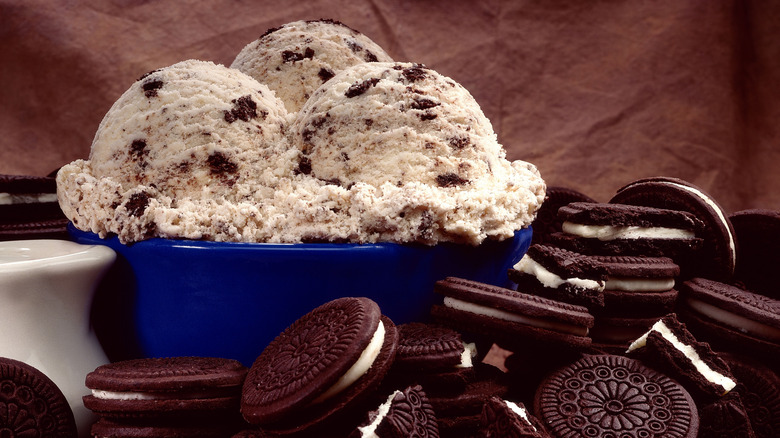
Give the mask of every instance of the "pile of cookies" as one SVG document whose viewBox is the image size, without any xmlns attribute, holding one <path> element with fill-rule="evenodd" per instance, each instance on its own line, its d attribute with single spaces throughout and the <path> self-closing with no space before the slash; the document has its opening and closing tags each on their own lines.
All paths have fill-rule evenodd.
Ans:
<svg viewBox="0 0 780 438">
<path fill-rule="evenodd" d="M 130 360 L 103 365 L 85 377 L 92 394 L 84 398 L 84 405 L 100 417 L 91 428 L 93 437 L 413 437 L 776 437 L 780 432 L 780 300 L 768 277 L 778 260 L 780 212 L 752 210 L 727 215 L 705 192 L 682 180 L 654 177 L 627 185 L 605 204 L 568 188 L 548 187 L 548 197 L 534 225 L 534 241 L 524 257 L 506 274 L 515 286 L 508 288 L 452 277 L 439 280 L 432 291 L 441 299 L 431 308 L 429 320 L 395 325 L 375 302 L 365 297 L 346 297 L 327 302 L 299 318 L 266 347 L 250 368 L 229 359 L 181 357 Z M 61 436 L 75 436 L 75 427 L 57 387 L 29 366 L 13 361 L 3 361 L 0 400 L 8 406 L 43 406 L 22 419 Z"/>
</svg>

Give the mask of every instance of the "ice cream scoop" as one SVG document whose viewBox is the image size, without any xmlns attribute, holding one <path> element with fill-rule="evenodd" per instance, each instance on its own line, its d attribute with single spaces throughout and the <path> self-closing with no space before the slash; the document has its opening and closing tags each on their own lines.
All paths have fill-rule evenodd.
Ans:
<svg viewBox="0 0 780 438">
<path fill-rule="evenodd" d="M 231 66 L 268 85 L 284 103 L 288 111 L 295 112 L 299 110 L 310 96 L 318 87 L 344 68 L 361 63 L 379 61 L 392 61 L 391 57 L 378 45 L 365 35 L 339 22 L 331 20 L 294 21 L 277 28 L 270 29 L 259 38 L 246 46 L 237 56 Z"/>
</svg>

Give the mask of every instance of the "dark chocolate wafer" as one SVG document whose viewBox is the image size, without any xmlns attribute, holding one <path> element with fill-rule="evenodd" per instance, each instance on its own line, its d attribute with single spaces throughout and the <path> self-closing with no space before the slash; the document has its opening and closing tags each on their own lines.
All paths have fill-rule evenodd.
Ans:
<svg viewBox="0 0 780 438">
<path fill-rule="evenodd" d="M 0 437 L 51 437 L 74 438 L 78 435 L 73 413 L 63 393 L 51 379 L 35 367 L 19 361 L 8 358 L 0 358 Z"/>
<path fill-rule="evenodd" d="M 696 438 L 699 427 L 698 411 L 689 393 L 678 383 L 666 376 L 645 366 L 641 362 L 623 356 L 611 355 L 588 356 L 551 373 L 540 386 L 536 394 L 534 409 L 536 415 L 554 436 L 579 437 L 604 437 L 608 436 L 635 437 Z"/>
<path fill-rule="evenodd" d="M 680 263 L 683 271 L 682 276 L 686 278 L 705 277 L 727 282 L 732 279 L 735 267 L 737 250 L 733 227 L 723 208 L 708 194 L 702 189 L 686 181 L 677 178 L 663 177 L 655 177 L 637 180 L 619 189 L 609 202 L 614 203 L 635 205 L 682 211 L 693 214 L 702 224 L 696 235 L 702 239 L 701 256 L 687 260 L 674 259 Z"/>
<path fill-rule="evenodd" d="M 748 415 L 740 396 L 737 392 L 732 392 L 727 395 L 704 405 L 699 409 L 700 419 L 700 430 L 699 435 L 703 437 L 750 438 L 756 438 Z"/>
</svg>

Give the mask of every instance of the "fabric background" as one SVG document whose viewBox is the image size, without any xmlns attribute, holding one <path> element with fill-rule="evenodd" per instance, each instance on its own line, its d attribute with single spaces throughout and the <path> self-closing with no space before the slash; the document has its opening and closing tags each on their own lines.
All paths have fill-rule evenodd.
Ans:
<svg viewBox="0 0 780 438">
<path fill-rule="evenodd" d="M 260 36 L 266 29 L 300 19 L 334 18 L 368 35 L 398 61 L 421 62 L 461 83 L 473 94 L 491 120 L 510 158 L 536 163 L 548 184 L 574 188 L 604 202 L 620 187 L 640 177 L 673 176 L 694 183 L 712 195 L 729 212 L 756 207 L 780 209 L 780 2 L 750 0 L 648 1 L 437 0 L 175 1 L 96 1 L 0 0 L 0 173 L 43 175 L 74 159 L 87 157 L 96 127 L 113 102 L 143 73 L 192 57 L 229 65 L 242 47 Z"/>
</svg>

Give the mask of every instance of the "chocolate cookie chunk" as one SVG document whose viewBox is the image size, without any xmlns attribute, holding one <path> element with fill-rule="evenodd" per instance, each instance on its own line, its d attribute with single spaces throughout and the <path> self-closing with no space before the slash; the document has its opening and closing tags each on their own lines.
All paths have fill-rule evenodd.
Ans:
<svg viewBox="0 0 780 438">
<path fill-rule="evenodd" d="M 607 436 L 634 437 L 696 438 L 699 427 L 698 411 L 689 393 L 675 381 L 643 365 L 639 361 L 621 356 L 609 355 L 594 355 L 585 357 L 550 374 L 537 391 L 534 406 L 535 414 L 555 436 L 578 437 L 603 437 Z"/>
<path fill-rule="evenodd" d="M 703 277 L 728 282 L 733 278 L 737 251 L 733 227 L 723 208 L 708 194 L 700 188 L 688 182 L 676 178 L 662 177 L 654 177 L 635 181 L 619 189 L 609 202 L 614 203 L 644 206 L 688 212 L 695 216 L 703 225 L 697 230 L 696 237 L 702 239 L 701 257 L 692 258 L 687 264 L 675 259 L 682 267 L 684 278 Z"/>
<path fill-rule="evenodd" d="M 435 292 L 444 296 L 443 303 L 434 305 L 431 310 L 432 318 L 442 324 L 447 325 L 461 331 L 475 332 L 491 338 L 494 342 L 511 351 L 521 349 L 529 343 L 555 345 L 573 348 L 587 347 L 591 341 L 588 335 L 588 329 L 593 326 L 593 317 L 585 307 L 570 304 L 483 283 L 454 277 L 449 277 L 435 283 Z"/>
<path fill-rule="evenodd" d="M 480 433 L 477 437 L 484 438 L 545 438 L 550 436 L 539 421 L 529 413 L 522 403 L 517 403 L 494 396 L 489 399 L 484 405 L 480 422 Z"/>
<path fill-rule="evenodd" d="M 735 274 L 735 280 L 741 283 L 749 290 L 766 295 L 775 299 L 780 299 L 780 288 L 778 288 L 773 274 L 780 264 L 780 211 L 763 209 L 751 209 L 732 213 L 728 217 L 734 229 L 737 247 L 737 252 Z"/>
<path fill-rule="evenodd" d="M 293 323 L 271 342 L 254 362 L 247 376 L 242 393 L 241 412 L 247 421 L 269 431 L 296 432 L 318 427 L 336 427 L 345 416 L 353 415 L 364 399 L 378 386 L 394 359 L 398 341 L 398 333 L 392 321 L 382 315 L 377 304 L 368 298 L 350 298 L 337 299 L 319 306 Z"/>
<path fill-rule="evenodd" d="M 29 436 L 74 438 L 78 435 L 73 413 L 64 395 L 54 382 L 39 370 L 34 367 L 19 361 L 8 358 L 0 358 L 0 436 L 17 437 Z"/>
<path fill-rule="evenodd" d="M 733 392 L 710 403 L 703 405 L 700 409 L 700 436 L 705 437 L 753 438 L 756 438 L 749 417 L 738 393 Z"/>
<path fill-rule="evenodd" d="M 418 385 L 400 390 L 396 390 L 388 397 L 385 403 L 376 410 L 369 413 L 367 421 L 351 434 L 349 438 L 372 438 L 376 437 L 389 438 L 425 437 L 430 438 L 437 438 L 439 435 L 436 415 L 422 387 Z"/>
</svg>

